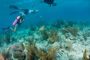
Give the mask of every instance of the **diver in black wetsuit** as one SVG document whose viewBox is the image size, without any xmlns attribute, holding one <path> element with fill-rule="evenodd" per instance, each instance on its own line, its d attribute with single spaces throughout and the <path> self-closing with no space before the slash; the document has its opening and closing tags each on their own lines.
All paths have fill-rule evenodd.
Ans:
<svg viewBox="0 0 90 60">
<path fill-rule="evenodd" d="M 14 5 L 10 5 L 9 8 L 20 10 L 24 11 L 23 12 L 17 11 L 10 13 L 10 15 L 17 13 L 22 13 L 26 15 L 30 13 L 34 14 L 35 13 L 39 11 L 37 10 L 32 10 L 28 9 L 18 8 L 18 7 Z"/>
<path fill-rule="evenodd" d="M 58 4 L 54 3 L 54 0 L 43 0 L 40 2 L 43 2 L 49 4 L 51 6 L 56 6 Z"/>
</svg>

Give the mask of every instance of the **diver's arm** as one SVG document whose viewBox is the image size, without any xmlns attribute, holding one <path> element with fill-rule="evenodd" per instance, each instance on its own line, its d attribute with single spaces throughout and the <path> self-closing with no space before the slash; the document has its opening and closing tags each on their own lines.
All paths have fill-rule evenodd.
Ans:
<svg viewBox="0 0 90 60">
<path fill-rule="evenodd" d="M 20 18 L 20 24 L 25 20 L 21 20 Z"/>
<path fill-rule="evenodd" d="M 20 23 L 24 22 L 24 18 L 22 21 L 20 18 Z"/>
</svg>

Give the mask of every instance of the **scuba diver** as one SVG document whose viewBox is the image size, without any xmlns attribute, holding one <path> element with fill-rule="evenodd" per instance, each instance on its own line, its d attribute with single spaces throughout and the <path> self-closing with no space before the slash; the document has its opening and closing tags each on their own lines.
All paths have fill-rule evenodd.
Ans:
<svg viewBox="0 0 90 60">
<path fill-rule="evenodd" d="M 16 32 L 18 26 L 20 26 L 24 21 L 24 15 L 21 15 L 20 17 L 19 15 L 13 23 L 13 27 L 14 26 L 16 27 L 14 29 L 10 27 L 8 28 L 14 32 Z"/>
<path fill-rule="evenodd" d="M 51 6 L 56 6 L 57 4 L 53 1 L 55 0 L 42 0 L 41 3 L 46 3 L 50 5 Z"/>
<path fill-rule="evenodd" d="M 10 5 L 9 8 L 20 10 L 24 11 L 21 13 L 25 14 L 26 15 L 30 13 L 34 14 L 35 13 L 39 11 L 37 10 L 31 10 L 27 9 L 19 8 L 18 7 L 14 5 Z M 16 13 L 20 13 L 22 12 L 16 11 L 9 14 L 11 15 Z"/>
<path fill-rule="evenodd" d="M 14 30 L 13 28 L 9 26 L 8 28 L 2 28 L 2 30 L 6 30 L 3 32 L 6 33 L 9 29 L 14 32 L 16 32 L 18 26 L 20 26 L 24 21 L 24 15 L 20 15 L 22 16 L 18 16 L 12 24 L 14 26 Z"/>
<path fill-rule="evenodd" d="M 5 34 L 8 30 L 9 29 L 14 32 L 16 32 L 18 26 L 19 26 L 24 22 L 25 18 L 26 15 L 32 13 L 33 14 L 38 12 L 38 10 L 31 10 L 27 9 L 19 8 L 13 5 L 10 5 L 9 8 L 18 9 L 19 10 L 23 10 L 23 12 L 16 11 L 9 14 L 11 15 L 16 13 L 20 13 L 21 15 L 16 18 L 12 25 L 14 26 L 14 30 L 13 28 L 9 26 L 8 28 L 3 28 L 1 29 L 6 31 L 4 32 Z"/>
</svg>

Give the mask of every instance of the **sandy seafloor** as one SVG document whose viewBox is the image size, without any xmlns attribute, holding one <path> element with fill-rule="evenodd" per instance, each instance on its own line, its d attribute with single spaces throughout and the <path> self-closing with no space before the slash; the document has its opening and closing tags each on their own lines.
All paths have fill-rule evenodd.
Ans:
<svg viewBox="0 0 90 60">
<path fill-rule="evenodd" d="M 35 46 L 37 49 L 41 49 L 40 48 L 46 51 L 48 51 L 48 49 L 52 46 L 55 48 L 53 49 L 60 47 L 60 48 L 57 52 L 56 56 L 54 57 L 58 60 L 83 60 L 83 55 L 86 48 L 87 50 L 87 58 L 89 58 L 90 50 L 90 27 L 88 23 L 87 22 L 83 23 L 72 23 L 73 26 L 70 26 L 69 23 L 67 22 L 63 22 L 66 23 L 68 23 L 68 24 L 70 27 L 71 28 L 73 28 L 75 26 L 77 27 L 79 31 L 77 32 L 76 36 L 73 36 L 70 32 L 65 35 L 60 31 L 62 29 L 69 28 L 69 27 L 64 27 L 64 24 L 63 25 L 59 24 L 62 22 L 57 23 L 55 20 L 54 24 L 54 27 L 52 24 L 54 23 L 45 24 L 37 26 L 39 25 L 33 25 L 22 27 L 21 25 L 21 27 L 17 29 L 16 33 L 11 32 L 7 33 L 9 36 L 10 34 L 10 41 L 7 45 L 6 42 L 7 41 L 4 41 L 5 36 L 6 34 L 2 34 L 1 37 L 2 38 L 1 41 L 3 42 L 0 42 L 1 44 L 0 51 L 2 52 L 4 49 L 5 51 L 9 48 L 8 47 L 14 44 L 16 44 L 22 42 L 24 46 L 26 46 L 28 42 L 27 39 L 30 38 L 34 37 L 33 41 L 36 43 Z M 51 39 L 48 37 L 47 39 L 43 39 L 43 35 L 41 33 L 42 30 L 45 30 L 45 28 L 49 35 L 50 31 L 51 30 L 55 29 L 57 32 L 58 38 L 59 36 L 58 41 L 56 41 L 52 43 L 47 42 Z M 57 24 L 61 26 L 62 27 L 57 27 L 55 24 Z M 17 59 L 16 59 L 12 57 L 14 60 L 19 60 Z M 44 26 L 44 28 L 41 27 Z M 14 37 L 14 39 L 11 38 Z M 42 28 L 41 30 L 39 29 Z M 32 27 L 33 26 L 35 27 Z M 26 49 L 25 50 L 26 52 Z"/>
</svg>

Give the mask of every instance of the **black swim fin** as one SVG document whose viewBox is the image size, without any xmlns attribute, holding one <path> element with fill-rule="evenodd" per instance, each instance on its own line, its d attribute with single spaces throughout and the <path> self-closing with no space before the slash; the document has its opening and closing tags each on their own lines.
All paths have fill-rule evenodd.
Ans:
<svg viewBox="0 0 90 60">
<path fill-rule="evenodd" d="M 9 31 L 10 26 L 6 28 L 2 28 L 3 31 L 4 29 L 4 33 L 7 33 L 8 29 Z"/>
<path fill-rule="evenodd" d="M 10 5 L 9 8 L 16 9 L 20 9 L 18 7 L 14 5 Z"/>
<path fill-rule="evenodd" d="M 12 15 L 20 12 L 18 11 L 16 11 L 9 14 Z"/>
</svg>

